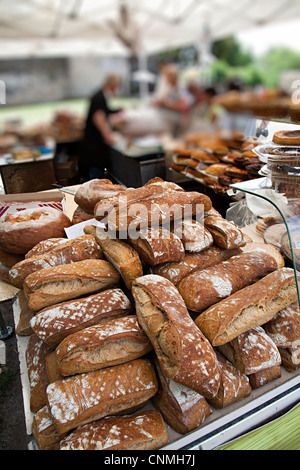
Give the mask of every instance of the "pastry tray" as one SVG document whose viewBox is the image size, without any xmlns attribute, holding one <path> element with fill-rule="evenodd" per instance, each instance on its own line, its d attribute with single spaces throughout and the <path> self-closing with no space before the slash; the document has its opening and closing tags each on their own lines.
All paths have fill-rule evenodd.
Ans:
<svg viewBox="0 0 300 470">
<path fill-rule="evenodd" d="M 256 390 L 252 390 L 251 395 L 221 410 L 216 410 L 211 406 L 212 413 L 199 428 L 185 435 L 178 434 L 168 425 L 169 443 L 161 450 L 211 450 L 266 422 L 300 401 L 300 370 L 289 374 L 282 366 L 282 375 L 280 379 L 275 380 L 261 388 Z M 30 391 L 25 354 L 29 338 L 28 336 L 17 336 L 18 348 L 26 427 L 27 435 L 31 437 L 31 431 L 33 414 L 30 410 Z M 20 309 L 18 295 L 13 301 L 13 312 L 15 325 L 18 324 Z M 33 437 L 28 448 L 35 451 L 36 446 Z M 151 401 L 141 411 L 152 408 Z"/>
</svg>

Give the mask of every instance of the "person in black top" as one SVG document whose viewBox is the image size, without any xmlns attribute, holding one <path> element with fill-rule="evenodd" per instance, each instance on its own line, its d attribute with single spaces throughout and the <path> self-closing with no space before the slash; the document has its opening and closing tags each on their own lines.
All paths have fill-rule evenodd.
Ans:
<svg viewBox="0 0 300 470">
<path fill-rule="evenodd" d="M 118 112 L 121 110 L 113 110 L 108 107 L 107 98 L 109 96 L 115 95 L 121 84 L 121 78 L 117 75 L 109 75 L 105 81 L 101 89 L 96 92 L 91 98 L 85 126 L 84 134 L 79 164 L 80 173 L 83 178 L 87 180 L 103 178 L 107 160 L 108 152 L 108 146 L 113 144 L 114 138 L 108 119 L 110 114 Z"/>
</svg>

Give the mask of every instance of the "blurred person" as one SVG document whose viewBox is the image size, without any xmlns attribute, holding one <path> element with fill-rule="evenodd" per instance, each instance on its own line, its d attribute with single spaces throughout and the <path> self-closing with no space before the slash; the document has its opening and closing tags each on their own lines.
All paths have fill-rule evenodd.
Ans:
<svg viewBox="0 0 300 470">
<path fill-rule="evenodd" d="M 114 135 L 109 120 L 109 115 L 122 111 L 119 109 L 113 110 L 109 108 L 108 103 L 109 98 L 116 95 L 122 83 L 121 77 L 116 74 L 109 74 L 105 80 L 102 86 L 90 99 L 89 109 L 87 114 L 80 158 L 79 163 L 80 174 L 85 179 L 101 179 L 103 178 L 109 152 L 107 147 L 114 143 Z"/>
<path fill-rule="evenodd" d="M 162 67 L 161 76 L 158 83 L 158 87 L 153 97 L 152 104 L 155 107 L 161 112 L 163 117 L 168 123 L 171 132 L 174 136 L 181 131 L 182 124 L 185 120 L 186 113 L 188 112 L 189 106 L 189 102 L 186 90 L 183 89 L 180 84 L 180 78 L 178 69 L 175 65 L 167 64 Z"/>
</svg>

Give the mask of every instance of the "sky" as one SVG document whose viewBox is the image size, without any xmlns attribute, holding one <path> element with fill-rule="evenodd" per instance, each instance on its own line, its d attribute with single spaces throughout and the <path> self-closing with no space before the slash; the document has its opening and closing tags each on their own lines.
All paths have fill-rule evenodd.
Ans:
<svg viewBox="0 0 300 470">
<path fill-rule="evenodd" d="M 300 54 L 300 19 L 296 19 L 296 20 L 270 26 L 258 28 L 239 34 L 237 36 L 241 42 L 245 45 L 245 47 L 253 51 L 256 56 L 260 56 L 269 50 L 272 46 L 287 46 L 299 52 Z"/>
</svg>

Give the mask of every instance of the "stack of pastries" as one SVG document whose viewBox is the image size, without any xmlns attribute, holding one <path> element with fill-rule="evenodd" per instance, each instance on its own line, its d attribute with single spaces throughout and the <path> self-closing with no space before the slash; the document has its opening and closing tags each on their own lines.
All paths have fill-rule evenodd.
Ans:
<svg viewBox="0 0 300 470">
<path fill-rule="evenodd" d="M 188 135 L 182 145 L 174 150 L 171 168 L 175 171 L 180 172 L 188 177 L 193 178 L 214 189 L 216 193 L 222 194 L 226 194 L 230 185 L 259 177 L 259 173 L 263 166 L 258 157 L 253 150 L 260 143 L 256 137 L 250 137 L 248 138 L 238 131 L 226 132 L 216 131 L 211 133 L 199 133 Z"/>
<path fill-rule="evenodd" d="M 212 206 L 211 200 L 205 195 L 195 192 L 186 192 L 179 186 L 156 178 L 140 188 L 128 189 L 99 180 L 81 187 L 75 198 L 79 207 L 104 224 L 104 212 L 115 211 L 114 228 L 118 237 L 112 237 L 95 225 L 86 226 L 84 236 L 58 243 L 42 241 L 9 271 L 11 283 L 19 287 L 20 319 L 17 334 L 29 336 L 26 357 L 30 387 L 30 405 L 33 416 L 32 432 L 38 449 L 126 450 L 151 450 L 163 448 L 168 442 L 170 428 L 180 434 L 185 434 L 199 427 L 217 409 L 224 408 L 251 395 L 253 390 L 281 376 L 281 364 L 289 370 L 297 369 L 295 345 L 299 344 L 300 334 L 295 272 L 285 267 L 283 258 L 275 248 L 265 244 L 252 244 L 236 225 L 223 218 Z M 134 238 L 120 223 L 125 211 L 128 225 L 135 222 L 134 204 L 143 204 L 148 211 L 155 205 L 159 225 L 153 228 L 149 217 L 138 231 L 140 237 Z M 176 230 L 183 206 L 188 203 L 191 209 L 191 218 L 180 222 L 180 231 Z M 166 229 L 166 208 L 170 208 L 171 222 Z M 126 198 L 127 204 L 120 204 L 119 194 Z M 101 183 L 104 191 L 99 197 Z M 98 196 L 92 189 L 97 186 Z M 200 209 L 203 217 L 199 223 Z"/>
</svg>

